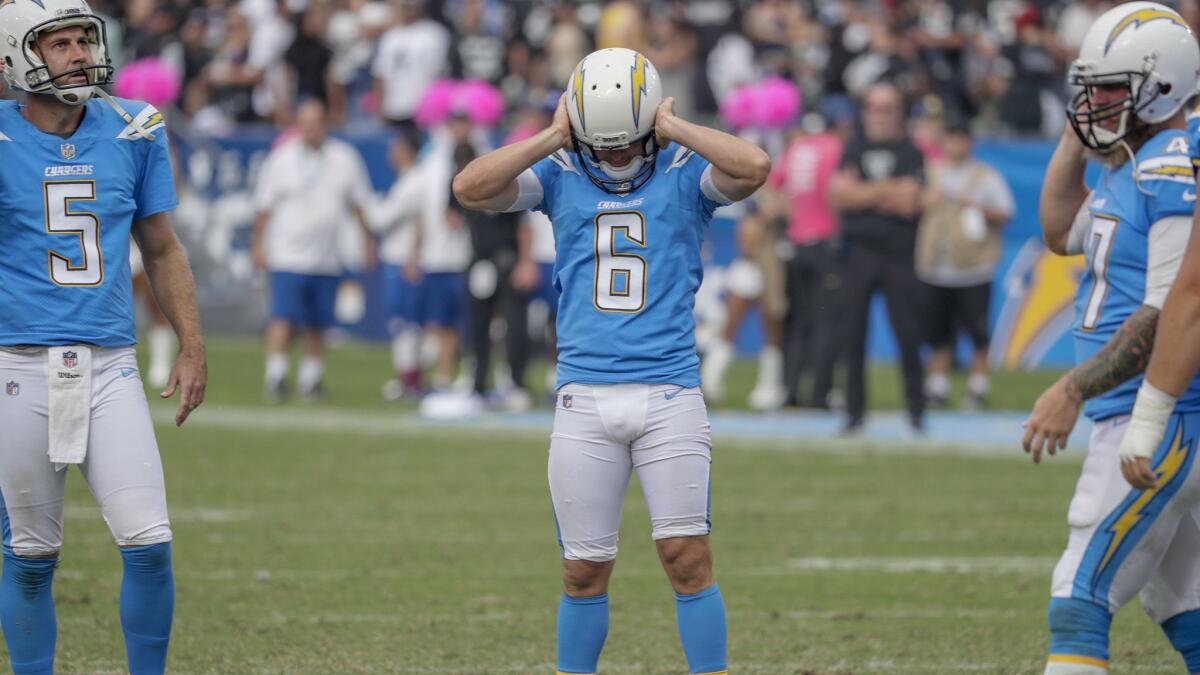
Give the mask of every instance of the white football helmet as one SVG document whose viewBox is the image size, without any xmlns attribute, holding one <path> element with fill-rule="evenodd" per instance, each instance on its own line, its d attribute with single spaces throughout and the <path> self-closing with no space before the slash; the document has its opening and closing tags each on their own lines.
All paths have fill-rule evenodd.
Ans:
<svg viewBox="0 0 1200 675">
<path fill-rule="evenodd" d="M 590 179 L 598 186 L 610 192 L 628 192 L 641 186 L 651 177 L 658 148 L 654 132 L 654 123 L 658 107 L 662 100 L 662 85 L 657 71 L 651 62 L 638 52 L 622 48 L 608 48 L 591 53 L 578 64 L 568 83 L 567 109 L 576 151 L 582 160 L 580 164 Z M 621 168 L 597 160 L 595 149 L 621 149 L 639 143 L 640 155 Z"/>
<path fill-rule="evenodd" d="M 1197 90 L 1200 79 L 1200 46 L 1185 20 L 1175 11 L 1164 5 L 1152 2 L 1132 2 L 1119 5 L 1100 16 L 1085 35 L 1078 58 L 1071 64 L 1068 76 L 1070 83 L 1083 88 L 1072 100 L 1066 113 L 1076 133 L 1085 145 L 1096 150 L 1107 150 L 1127 136 L 1132 129 L 1130 113 L 1144 124 L 1156 124 L 1166 121 L 1180 109 Z M 1092 105 L 1093 86 L 1120 84 L 1128 86 L 1130 95 L 1120 100 L 1102 105 Z M 1120 117 L 1116 131 L 1102 128 L 1099 123 Z"/>
<path fill-rule="evenodd" d="M 64 103 L 75 105 L 83 104 L 93 96 L 101 85 L 111 84 L 113 77 L 113 68 L 107 53 L 106 32 L 103 20 L 93 14 L 85 0 L 0 0 L 0 59 L 3 63 L 4 76 L 11 87 L 30 93 L 43 94 L 51 93 Z M 74 26 L 83 26 L 91 43 L 92 65 L 61 73 L 52 74 L 34 47 L 39 34 L 58 30 Z M 80 73 L 86 75 L 86 83 L 69 84 L 63 79 Z"/>
</svg>

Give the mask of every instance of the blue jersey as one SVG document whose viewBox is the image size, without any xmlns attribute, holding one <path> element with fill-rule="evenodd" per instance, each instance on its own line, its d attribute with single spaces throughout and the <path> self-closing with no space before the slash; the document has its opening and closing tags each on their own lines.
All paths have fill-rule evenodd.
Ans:
<svg viewBox="0 0 1200 675">
<path fill-rule="evenodd" d="M 1193 148 L 1200 148 L 1199 140 L 1200 142 L 1200 104 L 1186 116 L 1187 121 L 1188 135 Z"/>
<path fill-rule="evenodd" d="M 1154 223 L 1171 216 L 1191 216 L 1195 206 L 1195 186 L 1187 131 L 1171 129 L 1161 132 L 1146 142 L 1136 154 L 1138 176 L 1135 184 L 1130 162 L 1103 171 L 1090 199 L 1091 226 L 1085 244 L 1087 267 L 1079 285 L 1073 331 L 1077 363 L 1082 363 L 1099 351 L 1119 330 L 1121 326 L 1143 303 L 1146 286 L 1149 230 Z M 1089 401 L 1084 408 L 1085 415 L 1095 420 L 1131 413 L 1142 379 L 1140 375 Z M 1177 402 L 1176 412 L 1200 412 L 1200 381 L 1194 381 Z"/>
<path fill-rule="evenodd" d="M 124 346 L 136 343 L 129 260 L 129 241 L 132 222 L 175 208 L 177 201 L 162 114 L 144 102 L 120 101 L 135 118 L 130 126 L 105 102 L 94 99 L 87 102 L 80 126 L 68 139 L 41 132 L 21 115 L 21 106 L 11 101 L 0 101 L 0 281 L 0 345 L 53 345 L 88 343 L 100 346 Z M 156 141 L 147 141 L 134 131 L 134 124 L 154 133 Z"/>
<path fill-rule="evenodd" d="M 672 383 L 688 387 L 700 386 L 699 361 L 695 346 L 694 300 L 702 279 L 701 245 L 715 209 L 720 205 L 701 190 L 701 178 L 709 163 L 691 150 L 674 144 L 658 152 L 653 176 L 636 190 L 618 195 L 597 188 L 575 163 L 580 160 L 573 154 L 562 150 L 534 164 L 533 170 L 542 185 L 543 198 L 536 208 L 552 220 L 556 249 L 554 284 L 560 295 L 557 320 L 558 384 Z"/>
</svg>

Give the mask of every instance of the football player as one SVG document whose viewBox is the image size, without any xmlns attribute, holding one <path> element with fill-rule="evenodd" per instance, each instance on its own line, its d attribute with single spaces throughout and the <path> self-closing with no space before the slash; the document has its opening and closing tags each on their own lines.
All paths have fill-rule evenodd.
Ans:
<svg viewBox="0 0 1200 675">
<path fill-rule="evenodd" d="M 161 462 L 135 355 L 134 311 L 129 264 L 130 230 L 138 243 L 157 301 L 178 335 L 180 350 L 162 397 L 181 391 L 177 426 L 203 401 L 206 379 L 205 351 L 187 256 L 174 235 L 169 214 L 177 202 L 163 116 L 149 104 L 109 97 L 101 87 L 113 82 L 104 25 L 83 0 L 8 0 L 0 4 L 0 56 L 8 85 L 24 92 L 23 102 L 0 101 L 0 241 L 0 378 L 6 385 L 0 400 L 0 489 L 3 505 L 3 576 L 0 582 L 0 619 L 14 673 L 53 673 L 57 624 L 51 586 L 62 543 L 66 466 L 78 465 L 121 552 L 124 568 L 119 604 L 129 673 L 164 672 L 174 604 L 170 528 Z"/>
<path fill-rule="evenodd" d="M 548 464 L 550 490 L 562 549 L 565 592 L 558 608 L 558 671 L 562 673 L 594 673 L 608 629 L 607 587 L 615 559 L 622 502 L 631 473 L 637 470 L 648 504 L 658 553 L 676 594 L 679 634 L 691 673 L 726 673 L 725 605 L 713 577 L 709 515 L 711 443 L 695 345 L 693 307 L 702 274 L 700 245 L 715 208 L 750 196 L 766 179 L 771 165 L 765 152 L 733 136 L 685 121 L 674 114 L 672 98 L 663 99 L 659 77 L 653 65 L 639 52 L 614 48 L 594 52 L 578 63 L 550 126 L 535 136 L 477 158 L 454 179 L 459 202 L 471 208 L 514 211 L 535 208 L 551 217 L 556 243 L 555 285 L 561 292 L 558 311 L 558 396 Z"/>
<path fill-rule="evenodd" d="M 1035 461 L 1064 447 L 1080 409 L 1094 421 L 1088 452 L 1067 517 L 1071 529 L 1068 544 L 1053 573 L 1049 611 L 1050 645 L 1045 674 L 1099 675 L 1107 672 L 1111 616 L 1139 591 L 1143 606 L 1184 658 L 1191 673 L 1200 671 L 1200 532 L 1195 517 L 1200 491 L 1200 471 L 1195 463 L 1200 426 L 1200 382 L 1193 381 L 1174 406 L 1166 441 L 1156 448 L 1151 462 L 1159 480 L 1152 490 L 1131 490 L 1116 469 L 1118 451 L 1151 349 L 1163 301 L 1176 276 L 1188 238 L 1195 198 L 1191 151 L 1182 108 L 1200 81 L 1200 48 L 1183 18 L 1167 6 L 1137 1 L 1108 10 L 1088 30 L 1068 77 L 1080 90 L 1067 110 L 1072 129 L 1066 130 L 1050 162 L 1041 196 L 1040 215 L 1048 248 L 1061 255 L 1087 253 L 1087 270 L 1079 286 L 1073 331 L 1079 364 L 1039 397 L 1027 423 L 1023 443 Z M 1103 161 L 1103 170 L 1091 193 L 1082 179 L 1089 154 Z"/>
</svg>

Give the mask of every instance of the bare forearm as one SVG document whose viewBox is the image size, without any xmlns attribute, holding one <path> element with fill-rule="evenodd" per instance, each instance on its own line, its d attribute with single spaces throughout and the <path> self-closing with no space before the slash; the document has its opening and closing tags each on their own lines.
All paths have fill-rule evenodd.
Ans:
<svg viewBox="0 0 1200 675">
<path fill-rule="evenodd" d="M 478 208 L 509 190 L 515 200 L 515 181 L 519 175 L 538 161 L 561 148 L 567 139 L 561 131 L 552 126 L 529 138 L 490 152 L 473 160 L 454 178 L 453 185 L 454 194 L 465 208 Z"/>
<path fill-rule="evenodd" d="M 528 223 L 523 221 L 518 225 L 517 236 L 517 245 L 518 261 L 532 260 L 532 230 Z"/>
<path fill-rule="evenodd" d="M 730 178 L 741 183 L 752 184 L 756 188 L 764 183 L 770 171 L 770 159 L 762 149 L 751 143 L 725 132 L 692 123 L 673 114 L 657 122 L 664 127 L 660 133 L 697 153 Z"/>
<path fill-rule="evenodd" d="M 261 211 L 256 214 L 253 222 L 252 231 L 252 245 L 261 245 L 264 239 L 269 217 L 269 212 Z"/>
<path fill-rule="evenodd" d="M 863 181 L 857 178 L 835 177 L 829 193 L 831 206 L 838 212 L 852 212 L 863 211 L 878 202 L 882 196 L 882 187 L 880 183 Z"/>
<path fill-rule="evenodd" d="M 205 348 L 196 300 L 194 280 L 186 253 L 176 239 L 172 244 L 150 254 L 144 253 L 144 263 L 157 303 L 177 334 L 182 351 L 203 353 Z"/>
<path fill-rule="evenodd" d="M 1149 362 L 1154 343 L 1160 311 L 1151 306 L 1143 305 L 1131 315 L 1103 348 L 1082 364 L 1073 369 L 1068 377 L 1068 393 L 1079 400 L 1086 400 L 1109 391 L 1145 370 Z"/>
<path fill-rule="evenodd" d="M 1046 172 L 1040 196 L 1039 213 L 1045 242 L 1052 251 L 1062 254 L 1066 252 L 1066 244 L 1072 223 L 1088 193 L 1084 178 L 1086 163 L 1085 149 L 1071 130 L 1067 128 L 1054 153 Z"/>
<path fill-rule="evenodd" d="M 1189 266 L 1190 256 L 1185 259 L 1182 270 L 1166 300 L 1160 317 L 1153 355 L 1146 372 L 1146 379 L 1159 390 L 1174 396 L 1180 396 L 1200 369 L 1200 341 L 1194 336 L 1200 324 L 1200 263 Z"/>
</svg>

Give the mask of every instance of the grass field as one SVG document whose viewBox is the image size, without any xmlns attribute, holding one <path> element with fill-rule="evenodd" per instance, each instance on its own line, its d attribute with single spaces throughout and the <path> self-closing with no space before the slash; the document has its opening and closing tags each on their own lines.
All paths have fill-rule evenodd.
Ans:
<svg viewBox="0 0 1200 675">
<path fill-rule="evenodd" d="M 506 432 L 369 423 L 411 414 L 377 400 L 387 361 L 383 349 L 351 346 L 332 355 L 328 403 L 265 406 L 260 399 L 261 354 L 257 342 L 231 339 L 211 343 L 209 401 L 183 429 L 159 425 L 172 513 L 178 595 L 171 662 L 174 673 L 424 673 L 475 675 L 552 672 L 559 562 L 545 479 L 546 431 Z M 1045 609 L 1051 568 L 1066 539 L 1065 514 L 1080 458 L 1061 457 L 1035 468 L 1018 453 L 970 454 L 953 449 L 870 447 L 852 443 L 741 442 L 718 435 L 714 456 L 713 517 L 717 572 L 729 610 L 731 672 L 776 675 L 872 673 L 1041 673 L 1045 642 Z M 79 474 L 71 474 L 66 543 L 55 590 L 59 617 L 59 673 L 123 673 L 124 659 L 117 612 L 120 561 Z M 686 674 L 677 638 L 672 594 L 653 554 L 646 510 L 635 479 L 625 511 L 621 554 L 612 586 L 612 627 L 601 663 L 601 673 Z M 1163 635 L 1134 606 L 1115 620 L 1112 673 L 1183 672 Z M 996 400 L 1030 402 L 1053 373 L 998 378 Z M 885 406 L 899 387 L 875 373 L 877 399 Z M 323 432 L 314 418 L 342 415 L 349 431 Z M 160 405 L 155 411 L 165 423 L 171 409 Z"/>
</svg>

